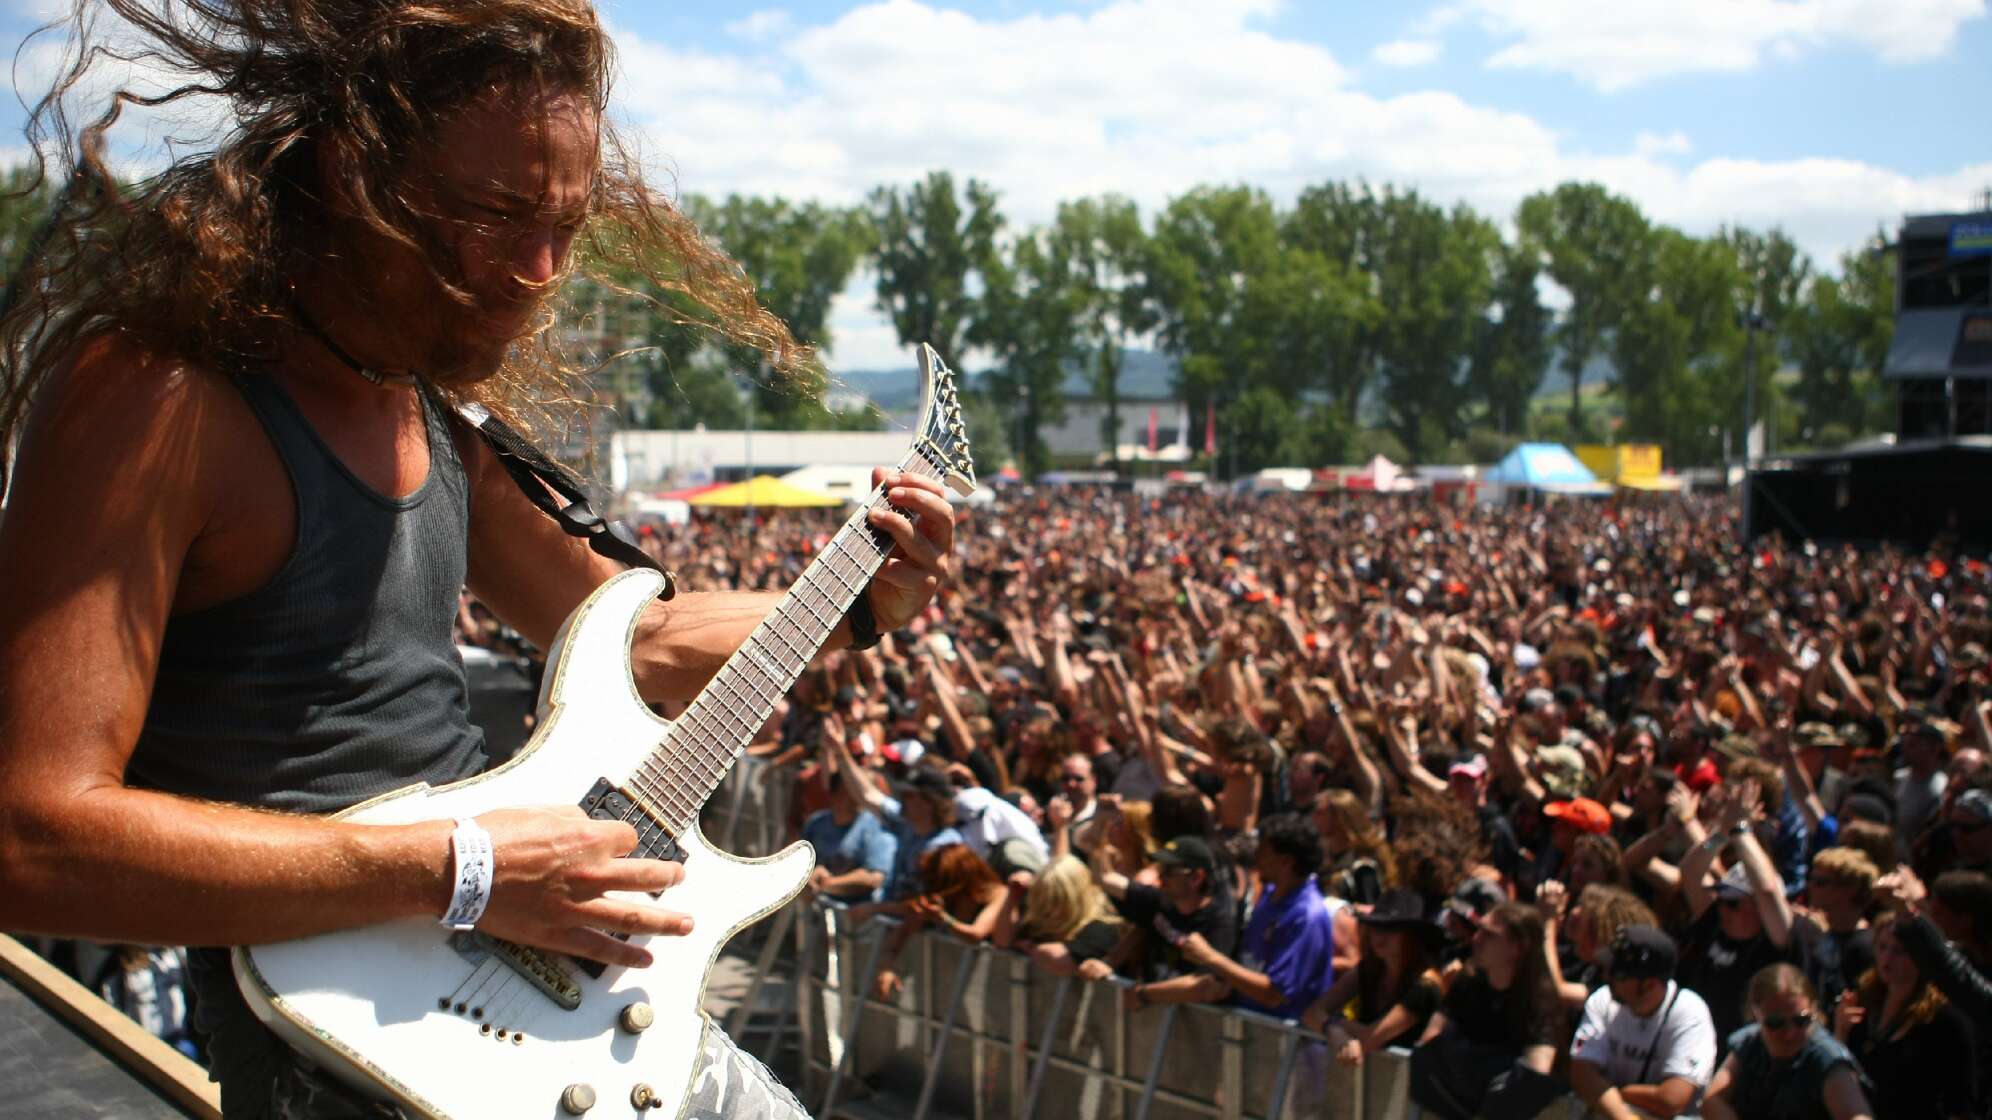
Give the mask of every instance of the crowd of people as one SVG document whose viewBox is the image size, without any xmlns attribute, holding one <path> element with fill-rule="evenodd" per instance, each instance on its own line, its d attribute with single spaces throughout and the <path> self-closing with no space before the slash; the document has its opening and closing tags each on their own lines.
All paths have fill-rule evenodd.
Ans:
<svg viewBox="0 0 1992 1120">
<path fill-rule="evenodd" d="M 795 779 L 790 826 L 818 855 L 810 890 L 868 916 L 898 915 L 877 986 L 888 997 L 901 986 L 892 956 L 920 928 L 1018 949 L 1048 972 L 1122 978 L 1128 1007 L 1213 1001 L 1298 1020 L 1324 1033 L 1330 1059 L 1356 1066 L 1385 1046 L 1411 1049 L 1413 1094 L 1430 1116 L 1528 1116 L 1573 1090 L 1603 1116 L 1981 1117 L 1992 1043 L 1992 870 L 1992 569 L 1942 545 L 1921 554 L 1739 539 L 1733 505 L 1720 497 L 1486 509 L 1408 498 L 1037 490 L 1007 491 L 993 507 L 958 512 L 958 576 L 920 620 L 867 651 L 820 657 L 749 747 Z M 644 532 L 644 542 L 688 587 L 788 587 L 837 527 L 837 515 L 780 513 Z"/>
</svg>

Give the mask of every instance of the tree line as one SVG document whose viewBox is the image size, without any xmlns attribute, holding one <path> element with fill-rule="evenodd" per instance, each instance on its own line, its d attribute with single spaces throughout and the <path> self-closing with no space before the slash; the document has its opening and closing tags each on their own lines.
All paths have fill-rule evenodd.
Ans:
<svg viewBox="0 0 1992 1120">
<path fill-rule="evenodd" d="M 801 339 L 829 346 L 828 302 L 866 264 L 877 276 L 876 300 L 905 345 L 928 340 L 957 364 L 987 366 L 973 418 L 979 443 L 1006 446 L 1031 470 L 1050 463 L 1042 432 L 1063 418 L 1068 373 L 1080 370 L 1115 431 L 1122 356 L 1131 345 L 1158 346 L 1177 362 L 1177 392 L 1198 419 L 1210 405 L 1219 429 L 1219 471 L 1350 461 L 1377 449 L 1416 461 L 1487 461 L 1521 438 L 1660 443 L 1674 465 L 1709 464 L 1741 451 L 1749 372 L 1756 374 L 1755 412 L 1777 448 L 1835 445 L 1887 422 L 1878 372 L 1892 334 L 1893 262 L 1880 247 L 1846 252 L 1835 274 L 1819 269 L 1784 232 L 1729 228 L 1698 238 L 1650 219 L 1632 202 L 1592 183 L 1568 183 L 1523 199 L 1506 228 L 1461 204 L 1447 208 L 1410 190 L 1359 182 L 1318 184 L 1283 206 L 1252 186 L 1199 186 L 1147 216 L 1130 199 L 1109 195 L 1066 201 L 1044 225 L 1012 225 L 989 186 L 936 171 L 917 183 L 879 187 L 851 209 L 759 198 L 684 201 L 703 229 L 734 255 Z M 659 421 L 732 420 L 691 410 L 697 362 L 678 361 Z M 765 416 L 811 422 L 812 404 L 763 387 Z"/>
<path fill-rule="evenodd" d="M 798 339 L 831 349 L 831 302 L 864 267 L 876 274 L 876 302 L 906 346 L 928 340 L 959 369 L 982 369 L 966 412 L 986 462 L 1014 456 L 1030 471 L 1051 465 L 1043 433 L 1064 418 L 1067 377 L 1077 371 L 1106 412 L 1101 433 L 1118 432 L 1123 356 L 1130 347 L 1157 347 L 1175 360 L 1177 394 L 1200 424 L 1208 408 L 1217 421 L 1220 472 L 1356 461 L 1376 451 L 1414 462 L 1491 461 L 1521 438 L 1660 443 L 1672 465 L 1710 464 L 1739 451 L 1751 372 L 1756 412 L 1775 447 L 1832 446 L 1888 423 L 1878 372 L 1892 334 L 1894 263 L 1879 247 L 1844 253 L 1835 272 L 1820 270 L 1784 232 L 1729 228 L 1698 238 L 1649 219 L 1634 203 L 1592 183 L 1567 183 L 1525 198 L 1507 223 L 1391 185 L 1329 181 L 1282 205 L 1252 186 L 1198 186 L 1150 214 L 1116 194 L 1066 201 L 1045 224 L 1012 224 L 991 186 L 937 171 L 912 184 L 880 186 L 852 208 L 760 196 L 687 197 L 679 204 L 743 269 Z M 632 422 L 674 428 L 756 426 L 818 428 L 879 426 L 878 415 L 831 412 L 820 396 L 771 379 L 756 355 L 684 325 L 697 312 L 669 294 L 583 289 L 570 293 L 568 330 L 618 355 L 600 374 L 612 396 L 643 409 Z M 17 169 L 0 211 L 0 251 L 11 261 L 39 210 Z"/>
</svg>

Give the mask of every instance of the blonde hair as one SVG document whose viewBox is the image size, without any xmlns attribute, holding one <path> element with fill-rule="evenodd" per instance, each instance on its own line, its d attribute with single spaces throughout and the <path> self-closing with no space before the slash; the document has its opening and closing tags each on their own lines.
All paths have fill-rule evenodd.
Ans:
<svg viewBox="0 0 1992 1120">
<path fill-rule="evenodd" d="M 1601 946 L 1610 944 L 1622 928 L 1634 925 L 1658 926 L 1657 918 L 1649 906 L 1627 889 L 1602 883 L 1595 883 L 1586 887 L 1579 897 L 1580 920 L 1584 922 L 1595 941 Z"/>
<path fill-rule="evenodd" d="M 1815 880 L 1823 876 L 1853 882 L 1862 901 L 1867 898 L 1881 873 L 1879 869 L 1866 852 L 1850 847 L 1836 846 L 1821 850 L 1813 859 L 1809 875 Z"/>
<path fill-rule="evenodd" d="M 1136 863 L 1145 863 L 1159 846 L 1154 836 L 1151 803 L 1144 801 L 1122 803 L 1121 817 L 1136 840 L 1140 850 L 1128 854 L 1136 859 Z"/>
<path fill-rule="evenodd" d="M 1072 855 L 1055 858 L 1038 874 L 1026 897 L 1021 932 L 1029 940 L 1048 942 L 1068 942 L 1090 924 L 1102 920 L 1118 923 L 1110 902 L 1085 865 Z"/>
</svg>

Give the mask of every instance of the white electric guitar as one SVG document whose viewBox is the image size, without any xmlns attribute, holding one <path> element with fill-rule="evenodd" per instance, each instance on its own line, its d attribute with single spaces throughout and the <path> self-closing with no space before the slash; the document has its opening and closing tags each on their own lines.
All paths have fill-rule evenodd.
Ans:
<svg viewBox="0 0 1992 1120">
<path fill-rule="evenodd" d="M 233 971 L 251 1007 L 281 1038 L 349 1081 L 422 1117 L 487 1120 L 684 1115 L 706 1020 L 700 1002 L 713 959 L 735 932 L 775 911 L 800 891 L 814 862 L 801 842 L 767 859 L 744 860 L 710 848 L 697 826 L 701 806 L 884 561 L 893 542 L 865 518 L 885 497 L 876 489 L 677 720 L 661 721 L 639 700 L 629 667 L 629 641 L 642 612 L 663 586 L 659 574 L 635 569 L 608 580 L 570 615 L 552 652 L 541 695 L 537 733 L 518 757 L 489 773 L 441 788 L 416 785 L 354 807 L 341 819 L 383 824 L 469 817 L 507 807 L 577 803 L 599 818 L 628 820 L 639 829 L 639 855 L 683 860 L 685 877 L 662 901 L 696 919 L 690 935 L 639 939 L 655 956 L 647 969 L 601 966 L 416 919 L 235 951 Z M 931 347 L 921 346 L 924 404 L 919 431 L 899 469 L 943 481 L 964 496 L 975 488 L 974 472 L 952 375 Z"/>
</svg>

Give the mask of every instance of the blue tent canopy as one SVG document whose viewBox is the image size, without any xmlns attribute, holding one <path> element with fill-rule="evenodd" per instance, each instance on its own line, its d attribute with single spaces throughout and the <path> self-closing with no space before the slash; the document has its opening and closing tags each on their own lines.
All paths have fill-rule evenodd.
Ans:
<svg viewBox="0 0 1992 1120">
<path fill-rule="evenodd" d="M 1516 447 L 1483 478 L 1486 482 L 1559 493 L 1601 494 L 1610 492 L 1610 487 L 1603 483 L 1564 446 L 1546 443 L 1524 443 Z"/>
</svg>

